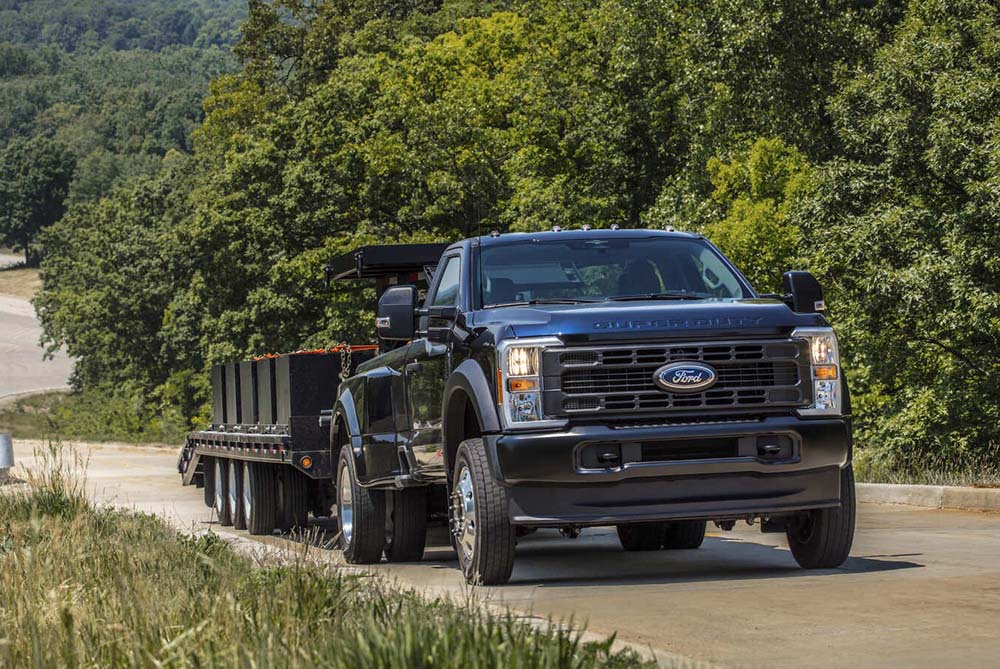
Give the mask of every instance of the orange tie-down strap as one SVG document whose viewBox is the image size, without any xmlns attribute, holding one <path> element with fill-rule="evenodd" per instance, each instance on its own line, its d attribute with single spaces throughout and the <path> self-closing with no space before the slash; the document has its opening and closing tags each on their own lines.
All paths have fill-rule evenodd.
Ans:
<svg viewBox="0 0 1000 669">
<path fill-rule="evenodd" d="M 355 345 L 342 346 L 338 345 L 332 347 L 307 350 L 300 350 L 289 353 L 268 353 L 258 356 L 254 356 L 251 360 L 256 361 L 264 359 L 278 358 L 284 355 L 317 355 L 343 352 L 345 348 L 350 351 L 373 351 L 379 348 L 377 345 Z"/>
</svg>

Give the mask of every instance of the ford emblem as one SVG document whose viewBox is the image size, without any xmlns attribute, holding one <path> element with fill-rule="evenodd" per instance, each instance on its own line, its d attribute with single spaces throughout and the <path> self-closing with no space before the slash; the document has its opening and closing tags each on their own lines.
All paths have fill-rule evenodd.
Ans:
<svg viewBox="0 0 1000 669">
<path fill-rule="evenodd" d="M 654 381 L 657 386 L 664 390 L 676 393 L 691 393 L 707 389 L 717 382 L 717 372 L 710 366 L 702 363 L 692 362 L 676 362 L 664 366 L 656 370 L 654 374 Z"/>
</svg>

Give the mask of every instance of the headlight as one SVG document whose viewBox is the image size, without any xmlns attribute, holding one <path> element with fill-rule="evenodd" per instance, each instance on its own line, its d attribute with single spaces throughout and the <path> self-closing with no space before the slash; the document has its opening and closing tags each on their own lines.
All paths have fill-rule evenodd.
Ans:
<svg viewBox="0 0 1000 669">
<path fill-rule="evenodd" d="M 801 415 L 841 415 L 842 409 L 839 351 L 836 336 L 831 328 L 800 328 L 792 332 L 792 338 L 805 339 L 809 343 L 811 375 L 813 386 L 813 403 L 810 407 L 800 410 Z"/>
<path fill-rule="evenodd" d="M 539 348 L 535 347 L 515 346 L 511 346 L 507 351 L 507 371 L 508 375 L 513 377 L 538 376 L 538 370 Z"/>
<path fill-rule="evenodd" d="M 566 421 L 546 419 L 543 412 L 542 393 L 541 354 L 546 347 L 563 345 L 561 341 L 555 338 L 511 340 L 500 344 L 498 351 L 497 396 L 500 412 L 506 428 L 511 429 L 544 428 L 564 425 Z"/>
</svg>

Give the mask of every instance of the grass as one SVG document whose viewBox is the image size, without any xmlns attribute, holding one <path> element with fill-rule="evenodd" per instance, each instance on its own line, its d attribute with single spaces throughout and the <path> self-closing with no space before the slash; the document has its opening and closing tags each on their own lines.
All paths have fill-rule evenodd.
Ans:
<svg viewBox="0 0 1000 669">
<path fill-rule="evenodd" d="M 181 419 L 170 420 L 161 416 L 150 416 L 148 409 L 136 401 L 113 397 L 101 391 L 86 391 L 78 394 L 55 391 L 22 396 L 0 403 L 0 432 L 8 432 L 19 439 L 69 439 L 94 442 L 115 441 L 134 443 L 153 443 L 176 444 L 183 442 L 187 427 Z"/>
<path fill-rule="evenodd" d="M 28 300 L 32 299 L 41 285 L 38 269 L 14 266 L 10 268 L 0 268 L 0 295 L 8 295 Z"/>
<path fill-rule="evenodd" d="M 915 465 L 903 468 L 896 464 L 887 462 L 862 449 L 856 449 L 854 457 L 854 468 L 856 480 L 860 482 L 877 483 L 986 487 L 1000 487 L 1000 454 L 988 452 L 984 455 L 970 460 L 960 466 L 944 464 L 938 465 Z"/>
<path fill-rule="evenodd" d="M 490 615 L 474 604 L 460 604 L 393 589 L 380 579 L 343 573 L 333 566 L 314 565 L 290 557 L 279 564 L 241 555 L 212 533 L 192 538 L 175 532 L 156 516 L 90 506 L 81 483 L 56 449 L 50 449 L 48 467 L 30 479 L 30 491 L 0 494 L 0 667 L 319 667 L 344 668 L 385 667 L 643 667 L 635 653 L 610 651 L 611 641 L 585 644 L 573 633 L 554 627 L 542 630 L 509 617 Z"/>
</svg>

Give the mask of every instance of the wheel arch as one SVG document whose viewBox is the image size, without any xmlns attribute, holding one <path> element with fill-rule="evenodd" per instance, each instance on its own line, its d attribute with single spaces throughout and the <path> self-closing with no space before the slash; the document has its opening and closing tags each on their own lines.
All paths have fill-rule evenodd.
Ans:
<svg viewBox="0 0 1000 669">
<path fill-rule="evenodd" d="M 363 385 L 364 379 L 357 377 L 346 382 L 335 405 L 330 430 L 330 445 L 332 460 L 334 464 L 334 477 L 336 477 L 337 463 L 343 445 L 350 445 L 354 458 L 354 463 L 358 477 L 363 480 L 367 470 L 364 459 L 361 434 L 361 419 L 357 412 L 357 405 L 355 399 L 355 395 L 359 387 Z"/>
<path fill-rule="evenodd" d="M 500 432 L 499 420 L 487 378 L 480 364 L 472 359 L 467 359 L 456 367 L 449 379 L 444 392 L 442 420 L 443 454 L 445 468 L 450 477 L 459 445 L 464 440 Z"/>
</svg>

